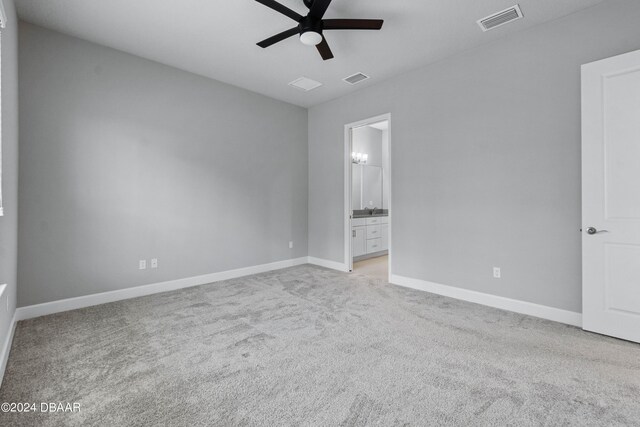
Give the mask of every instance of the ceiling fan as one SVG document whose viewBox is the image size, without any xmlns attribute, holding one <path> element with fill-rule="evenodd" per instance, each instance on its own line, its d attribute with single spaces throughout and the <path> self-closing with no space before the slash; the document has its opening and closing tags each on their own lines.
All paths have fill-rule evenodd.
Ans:
<svg viewBox="0 0 640 427">
<path fill-rule="evenodd" d="M 332 0 L 303 0 L 305 5 L 309 8 L 309 12 L 305 17 L 299 14 L 274 0 L 255 0 L 258 2 L 298 22 L 298 25 L 292 28 L 257 43 L 258 46 L 265 48 L 298 34 L 302 43 L 309 46 L 315 46 L 324 60 L 328 60 L 334 57 L 332 52 L 326 40 L 323 35 L 323 31 L 328 30 L 381 30 L 384 20 L 360 19 L 322 19 Z"/>
</svg>

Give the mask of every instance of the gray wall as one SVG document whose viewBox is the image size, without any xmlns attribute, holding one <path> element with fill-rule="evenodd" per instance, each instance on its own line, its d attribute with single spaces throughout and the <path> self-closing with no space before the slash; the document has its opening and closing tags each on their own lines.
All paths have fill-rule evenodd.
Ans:
<svg viewBox="0 0 640 427">
<path fill-rule="evenodd" d="M 20 148 L 19 306 L 33 304 L 300 257 L 307 255 L 307 159 L 307 110 L 124 53 L 21 22 L 20 29 Z M 138 259 L 159 258 L 160 269 L 138 271 Z M 294 240 L 294 249 L 289 249 L 289 240 Z"/>
<path fill-rule="evenodd" d="M 640 2 L 633 0 L 614 0 L 462 54 L 309 110 L 309 255 L 343 263 L 343 124 L 390 112 L 392 116 L 391 143 L 393 234 L 392 238 L 393 274 L 406 276 L 575 311 L 581 311 L 581 283 L 580 116 L 580 64 L 640 49 Z M 492 279 L 492 266 L 502 267 L 502 280 Z"/>
<path fill-rule="evenodd" d="M 2 126 L 1 144 L 2 154 L 2 195 L 4 211 L 4 216 L 0 217 L 0 284 L 8 284 L 5 296 L 10 304 L 8 311 L 5 299 L 0 302 L 0 352 L 8 334 L 16 304 L 17 267 L 18 217 L 18 68 L 18 23 L 13 0 L 4 0 L 5 11 L 7 15 L 7 27 L 2 30 L 1 41 L 1 76 L 2 110 L 1 114 Z"/>
</svg>

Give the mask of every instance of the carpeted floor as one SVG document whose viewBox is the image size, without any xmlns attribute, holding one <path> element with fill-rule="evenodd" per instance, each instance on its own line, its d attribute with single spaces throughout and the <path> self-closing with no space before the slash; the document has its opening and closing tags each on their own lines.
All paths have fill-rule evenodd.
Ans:
<svg viewBox="0 0 640 427">
<path fill-rule="evenodd" d="M 0 425 L 98 425 L 102 426 L 173 425 L 179 426 L 232 425 L 338 425 L 349 426 L 372 425 L 487 425 L 570 425 L 583 426 L 640 425 L 640 345 L 587 333 L 572 327 L 389 285 L 377 279 L 355 274 L 349 275 L 307 265 L 293 268 L 24 321 L 18 325 L 0 397 L 1 402 L 80 402 L 80 412 L 48 414 L 0 414 Z"/>
</svg>

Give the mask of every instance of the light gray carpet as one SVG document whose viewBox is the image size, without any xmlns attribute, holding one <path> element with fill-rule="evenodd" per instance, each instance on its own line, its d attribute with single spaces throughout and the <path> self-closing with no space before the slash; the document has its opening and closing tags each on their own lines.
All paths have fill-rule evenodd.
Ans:
<svg viewBox="0 0 640 427">
<path fill-rule="evenodd" d="M 345 425 L 492 425 L 640 425 L 640 346 L 584 332 L 576 328 L 394 286 L 359 275 L 349 275 L 311 266 L 299 267 L 24 321 L 18 324 L 4 382 L 0 391 L 0 402 L 81 402 L 79 414 L 0 414 L 0 425 L 189 425 Z"/>
</svg>

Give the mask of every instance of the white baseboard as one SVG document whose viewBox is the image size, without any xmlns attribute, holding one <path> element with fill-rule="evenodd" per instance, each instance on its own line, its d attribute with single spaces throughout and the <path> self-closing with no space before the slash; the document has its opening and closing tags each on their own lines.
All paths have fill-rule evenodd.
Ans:
<svg viewBox="0 0 640 427">
<path fill-rule="evenodd" d="M 575 312 L 565 310 L 523 301 L 469 290 L 396 275 L 391 275 L 391 282 L 393 284 L 419 290 L 492 307 L 554 321 L 579 327 L 582 327 L 582 314 Z"/>
<path fill-rule="evenodd" d="M 91 306 L 201 285 L 301 265 L 307 263 L 348 273 L 348 266 L 342 263 L 313 257 L 302 257 L 293 259 L 221 272 L 101 293 L 61 300 L 24 307 L 17 308 L 13 317 L 11 326 L 0 353 L 0 384 L 5 370 L 16 325 L 18 321 Z M 397 285 L 510 311 L 580 327 L 582 323 L 582 314 L 560 309 L 464 289 L 391 274 L 391 283 Z"/>
<path fill-rule="evenodd" d="M 314 257 L 308 257 L 308 263 L 343 272 L 349 272 L 349 268 L 346 264 L 328 260 L 318 258 Z"/>
<path fill-rule="evenodd" d="M 15 313 L 11 320 L 7 335 L 0 351 L 0 387 L 2 383 L 8 360 L 10 351 L 17 322 Z"/>
<path fill-rule="evenodd" d="M 202 285 L 231 279 L 290 267 L 304 264 L 308 262 L 307 257 L 292 259 L 232 270 L 163 282 L 118 290 L 83 296 L 17 308 L 15 315 L 15 321 L 25 320 L 51 314 L 123 300 L 133 298 L 164 292 Z"/>
</svg>

